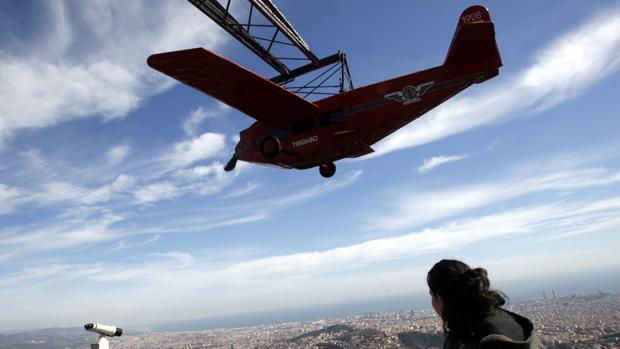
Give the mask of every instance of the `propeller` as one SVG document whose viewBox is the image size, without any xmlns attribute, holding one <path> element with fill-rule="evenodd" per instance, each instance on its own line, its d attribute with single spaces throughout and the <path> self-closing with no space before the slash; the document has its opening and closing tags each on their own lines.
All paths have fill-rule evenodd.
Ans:
<svg viewBox="0 0 620 349">
<path fill-rule="evenodd" d="M 236 167 L 237 159 L 235 155 L 233 155 L 224 168 L 225 171 L 228 172 L 232 171 Z"/>
</svg>

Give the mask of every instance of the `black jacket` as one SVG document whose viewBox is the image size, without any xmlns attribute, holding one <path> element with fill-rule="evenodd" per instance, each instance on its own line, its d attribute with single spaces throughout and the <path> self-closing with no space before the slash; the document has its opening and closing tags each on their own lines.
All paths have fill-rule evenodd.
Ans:
<svg viewBox="0 0 620 349">
<path fill-rule="evenodd" d="M 444 345 L 444 349 L 531 349 L 544 348 L 537 338 L 534 329 L 532 322 L 527 318 L 500 308 L 498 308 L 493 314 L 485 318 L 475 331 L 473 339 L 464 343 L 450 336 L 447 337 Z"/>
</svg>

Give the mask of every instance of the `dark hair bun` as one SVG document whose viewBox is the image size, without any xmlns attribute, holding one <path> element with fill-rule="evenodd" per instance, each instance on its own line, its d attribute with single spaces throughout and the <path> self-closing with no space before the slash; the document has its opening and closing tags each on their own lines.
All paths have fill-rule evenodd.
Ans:
<svg viewBox="0 0 620 349">
<path fill-rule="evenodd" d="M 485 292 L 489 289 L 490 283 L 488 278 L 486 269 L 482 268 L 476 268 L 474 269 L 469 269 L 461 275 L 460 280 L 464 290 L 470 291 L 466 293 L 473 294 L 477 294 Z"/>
</svg>

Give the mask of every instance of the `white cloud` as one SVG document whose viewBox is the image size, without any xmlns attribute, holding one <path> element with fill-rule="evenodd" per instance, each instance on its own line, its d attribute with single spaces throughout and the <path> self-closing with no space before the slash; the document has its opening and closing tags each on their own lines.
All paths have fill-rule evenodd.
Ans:
<svg viewBox="0 0 620 349">
<path fill-rule="evenodd" d="M 255 191 L 259 186 L 257 183 L 253 182 L 247 182 L 245 186 L 235 190 L 224 196 L 227 198 L 236 198 L 247 195 Z"/>
<path fill-rule="evenodd" d="M 185 120 L 184 120 L 182 124 L 182 128 L 186 134 L 193 137 L 196 136 L 197 129 L 201 122 L 207 117 L 208 113 L 206 109 L 201 106 L 193 110 L 192 110 Z"/>
<path fill-rule="evenodd" d="M 11 213 L 19 203 L 20 192 L 17 189 L 11 188 L 4 184 L 0 184 L 0 215 L 5 214 Z"/>
<path fill-rule="evenodd" d="M 122 240 L 118 241 L 114 247 L 104 252 L 106 254 L 108 254 L 136 247 L 140 247 L 148 245 L 157 241 L 160 239 L 160 235 L 156 235 L 154 236 L 149 238 L 144 240 L 144 241 L 137 243 L 129 243 L 125 240 Z"/>
<path fill-rule="evenodd" d="M 207 165 L 201 165 L 190 168 L 179 169 L 172 172 L 163 172 L 169 174 L 169 183 L 173 183 L 179 195 L 195 195 L 204 196 L 218 193 L 224 188 L 233 182 L 235 178 L 243 172 L 243 167 L 233 173 L 225 172 L 223 164 L 218 161 L 215 161 Z M 162 158 L 169 170 L 179 166 L 183 163 L 189 163 L 198 157 L 205 158 L 217 153 L 217 149 L 223 147 L 224 142 L 218 136 L 211 139 L 204 136 L 202 140 L 196 139 L 186 142 L 178 143 L 174 151 L 169 153 Z M 185 147 L 177 147 L 183 143 Z"/>
<path fill-rule="evenodd" d="M 250 200 L 228 206 L 221 206 L 216 210 L 207 215 L 201 213 L 193 214 L 191 218 L 186 216 L 179 219 L 168 219 L 167 224 L 151 229 L 146 229 L 140 233 L 158 234 L 171 233 L 200 233 L 223 227 L 250 223 L 267 219 L 276 211 L 306 202 L 326 193 L 352 185 L 360 179 L 363 171 L 353 171 L 333 180 L 305 189 L 290 193 L 285 196 L 274 197 L 267 199 Z M 201 195 L 206 195 L 228 184 L 227 180 L 221 182 L 216 179 L 212 184 L 208 181 L 203 184 L 197 183 L 190 184 L 182 189 L 189 193 Z M 183 170 L 184 175 L 191 176 L 193 171 Z"/>
<path fill-rule="evenodd" d="M 92 266 L 76 265 L 54 265 L 42 267 L 29 267 L 0 281 L 0 285 L 43 285 L 71 281 L 78 285 L 105 287 L 101 283 L 122 284 L 122 298 L 113 286 L 95 303 L 80 290 L 64 292 L 66 301 L 47 302 L 40 297 L 32 297 L 40 287 L 5 287 L 0 292 L 3 299 L 21 304 L 27 299 L 34 299 L 38 314 L 54 312 L 69 306 L 84 312 L 118 316 L 118 309 L 131 309 L 136 311 L 122 313 L 124 323 L 144 323 L 146 319 L 163 316 L 153 312 L 152 304 L 157 303 L 160 311 L 169 315 L 168 320 L 196 317 L 206 313 L 216 315 L 281 308 L 298 304 L 300 300 L 309 305 L 363 298 L 384 296 L 386 287 L 401 292 L 421 291 L 426 267 L 406 268 L 383 262 L 412 259 L 417 256 L 435 254 L 466 253 L 468 247 L 488 240 L 533 237 L 537 239 L 556 236 L 569 228 L 586 229 L 591 221 L 604 221 L 615 217 L 614 224 L 606 226 L 603 231 L 611 232 L 620 228 L 617 213 L 620 208 L 620 197 L 611 197 L 602 200 L 527 206 L 488 215 L 449 222 L 435 228 L 338 247 L 213 265 L 207 253 L 176 251 L 159 252 L 145 255 L 152 258 L 141 261 L 132 260 L 131 264 L 113 263 L 99 263 Z M 618 266 L 613 247 L 596 250 L 596 255 L 592 257 L 592 251 L 556 251 L 553 256 L 518 256 L 518 253 L 487 261 L 482 265 L 503 276 L 492 280 L 513 281 L 532 276 L 557 275 L 558 271 L 569 272 Z M 105 299 L 116 300 L 117 309 L 111 309 Z M 602 232 L 596 226 L 582 233 Z M 349 290 L 358 288 L 363 291 L 352 295 Z M 516 273 L 512 273 L 515 264 L 522 266 Z M 531 266 L 536 266 L 536 270 L 523 271 Z M 189 305 L 185 299 L 197 299 Z M 588 263 L 583 263 L 583 257 L 588 257 Z M 167 292 L 153 292 L 163 289 Z"/>
<path fill-rule="evenodd" d="M 83 278 L 93 274 L 101 273 L 103 270 L 100 263 L 92 265 L 80 265 L 58 264 L 48 265 L 41 267 L 37 267 L 27 266 L 20 270 L 16 273 L 7 275 L 0 280 L 0 285 L 4 286 L 9 285 L 32 281 L 38 281 L 48 279 L 52 279 L 56 282 L 70 279 Z"/>
<path fill-rule="evenodd" d="M 122 232 L 112 228 L 113 225 L 124 220 L 124 217 L 106 212 L 95 217 L 88 217 L 84 219 L 72 218 L 58 221 L 57 223 L 41 228 L 35 228 L 28 226 L 17 229 L 10 229 L 0 230 L 0 249 L 10 251 L 6 258 L 43 251 L 71 248 L 85 245 L 98 243 L 117 239 L 121 236 Z"/>
<path fill-rule="evenodd" d="M 87 194 L 82 197 L 81 202 L 87 204 L 92 204 L 96 203 L 109 201 L 113 196 L 115 194 L 129 191 L 135 184 L 135 178 L 132 176 L 121 174 L 110 183 L 99 188 L 91 191 Z"/>
<path fill-rule="evenodd" d="M 109 165 L 115 165 L 120 163 L 126 158 L 132 148 L 129 145 L 125 144 L 122 145 L 119 145 L 111 147 L 106 154 L 108 161 Z"/>
<path fill-rule="evenodd" d="M 309 199 L 329 191 L 336 190 L 353 184 L 360 180 L 363 172 L 364 171 L 358 170 L 344 174 L 338 181 L 327 181 L 321 184 L 292 194 L 287 196 L 273 199 L 264 204 L 270 207 L 275 206 L 285 206 L 298 203 Z"/>
<path fill-rule="evenodd" d="M 246 276 L 261 276 L 273 274 L 324 273 L 360 268 L 370 263 L 405 258 L 417 255 L 457 249 L 481 240 L 528 233 L 530 233 L 529 225 L 548 218 L 554 207 L 542 207 L 523 209 L 462 221 L 449 223 L 438 228 L 430 229 L 425 229 L 420 232 L 368 241 L 359 244 L 318 252 L 306 252 L 283 256 L 272 257 L 240 263 L 229 267 L 224 271 L 228 274 L 242 274 Z"/>
<path fill-rule="evenodd" d="M 271 276 L 285 279 L 292 275 L 299 276 L 331 273 L 356 269 L 363 269 L 367 264 L 407 258 L 419 255 L 458 250 L 475 243 L 486 240 L 534 234 L 538 237 L 545 236 L 554 236 L 572 229 L 578 229 L 583 233 L 591 233 L 620 228 L 620 222 L 615 215 L 620 207 L 620 196 L 596 201 L 584 201 L 570 204 L 558 203 L 518 208 L 484 216 L 453 221 L 434 228 L 430 228 L 399 236 L 382 238 L 351 245 L 320 251 L 304 252 L 256 259 L 232 264 L 226 267 L 215 270 L 205 270 L 209 273 L 214 272 L 219 278 L 241 280 Z M 594 220 L 599 221 L 608 220 L 613 217 L 617 218 L 605 227 L 590 226 L 589 221 Z"/>
<path fill-rule="evenodd" d="M 207 132 L 196 138 L 195 138 L 177 143 L 173 146 L 173 150 L 163 156 L 162 161 L 169 168 L 178 168 L 190 165 L 198 161 L 203 160 L 217 156 L 226 148 L 225 139 L 225 135 L 217 133 L 211 133 Z"/>
<path fill-rule="evenodd" d="M 149 256 L 159 258 L 171 259 L 176 262 L 179 266 L 189 266 L 193 264 L 194 259 L 192 255 L 188 253 L 176 251 L 171 252 L 159 253 L 151 253 L 147 255 Z"/>
<path fill-rule="evenodd" d="M 110 272 L 105 275 L 89 278 L 96 281 L 113 282 L 148 280 L 150 285 L 156 287 L 159 283 L 172 284 L 177 282 L 184 287 L 198 289 L 223 283 L 230 285 L 257 282 L 262 283 L 276 281 L 290 282 L 290 277 L 303 278 L 310 276 L 327 275 L 344 271 L 363 270 L 370 264 L 388 261 L 411 258 L 415 256 L 461 250 L 466 247 L 486 240 L 531 235 L 538 237 L 552 237 L 571 229 L 578 229 L 584 233 L 611 231 L 620 227 L 616 214 L 620 206 L 620 197 L 613 197 L 597 201 L 585 201 L 574 203 L 556 203 L 536 206 L 522 207 L 484 216 L 453 221 L 434 228 L 430 228 L 404 235 L 371 240 L 356 244 L 317 251 L 304 252 L 254 259 L 230 264 L 226 266 L 203 264 L 200 259 L 188 253 L 177 251 L 149 254 L 152 257 L 171 259 L 174 263 L 153 264 L 149 263 L 143 266 L 108 268 Z M 590 220 L 601 221 L 615 217 L 614 224 L 609 224 L 601 229 L 597 226 L 590 226 Z"/>
<path fill-rule="evenodd" d="M 539 111 L 553 106 L 577 95 L 593 84 L 617 71 L 620 63 L 620 7 L 614 6 L 602 15 L 596 16 L 575 30 L 563 35 L 536 54 L 534 64 L 510 78 L 500 75 L 497 79 L 472 88 L 483 90 L 469 97 L 457 98 L 447 102 L 374 146 L 375 152 L 362 158 L 367 159 L 386 154 L 390 152 L 431 142 L 478 127 L 503 121 L 528 108 L 534 108 Z"/>
<path fill-rule="evenodd" d="M 205 118 L 214 117 L 223 114 L 230 110 L 230 107 L 227 105 L 218 101 L 216 108 L 208 109 L 202 106 L 199 107 L 191 111 L 182 123 L 181 127 L 185 132 L 188 136 L 195 137 L 198 133 L 198 128 Z"/>
<path fill-rule="evenodd" d="M 150 184 L 140 188 L 134 191 L 134 195 L 135 199 L 138 204 L 150 204 L 158 201 L 175 198 L 181 195 L 181 192 L 179 188 L 171 182 L 167 181 L 162 181 L 164 182 L 159 182 Z"/>
<path fill-rule="evenodd" d="M 139 178 L 134 175 L 120 174 L 113 179 L 98 185 L 91 183 L 101 177 L 109 177 L 108 173 L 102 173 L 86 183 L 82 177 L 78 176 L 70 181 L 65 179 L 67 173 L 76 174 L 75 170 L 69 171 L 61 166 L 61 170 L 56 170 L 54 176 L 49 176 L 49 162 L 45 160 L 38 150 L 34 149 L 21 153 L 33 166 L 31 173 L 35 178 L 36 187 L 27 189 L 3 187 L 0 194 L 4 199 L 0 204 L 3 208 L 0 212 L 12 212 L 17 205 L 30 204 L 49 205 L 64 204 L 63 208 L 100 204 L 115 200 L 114 204 L 128 206 L 129 202 L 124 203 L 117 200 L 124 196 L 133 196 L 136 204 L 149 204 L 187 194 L 198 195 L 209 195 L 219 192 L 233 181 L 242 171 L 227 173 L 223 170 L 223 166 L 219 161 L 186 169 L 181 167 L 218 155 L 221 150 L 226 148 L 224 134 L 206 133 L 199 137 L 173 144 L 172 149 L 163 155 L 159 155 L 151 164 L 155 170 L 146 172 L 150 175 Z M 112 147 L 106 154 L 110 165 L 116 164 L 128 155 L 130 146 L 121 145 Z M 41 173 L 52 179 L 36 178 Z M 14 196 L 16 191 L 20 193 L 19 197 Z M 84 172 L 92 173 L 92 168 Z M 36 180 L 43 183 L 38 184 Z"/>
<path fill-rule="evenodd" d="M 90 205 L 111 200 L 115 194 L 127 192 L 135 185 L 135 178 L 129 175 L 121 174 L 108 184 L 103 185 L 95 188 L 88 188 L 70 183 L 61 181 L 51 181 L 44 183 L 38 191 L 34 192 L 28 192 L 24 190 L 21 200 L 22 203 L 31 203 L 48 205 L 52 204 L 63 203 L 83 204 Z"/>
<path fill-rule="evenodd" d="M 31 37 L 27 46 L 17 42 L 4 48 L 0 57 L 0 95 L 4 97 L 0 101 L 0 144 L 17 130 L 49 126 L 71 119 L 99 116 L 105 119 L 121 118 L 141 104 L 142 100 L 172 86 L 171 80 L 147 67 L 146 59 L 150 54 L 169 50 L 205 46 L 212 48 L 220 44 L 224 37 L 213 22 L 205 19 L 202 13 L 189 4 L 176 4 L 164 1 L 124 1 L 116 0 L 84 3 L 79 1 L 58 1 L 46 3 L 40 9 L 49 16 L 49 20 L 38 21 L 42 27 L 32 32 L 40 35 Z"/>
<path fill-rule="evenodd" d="M 245 216 L 228 219 L 217 222 L 206 228 L 217 228 L 250 223 L 260 221 L 265 219 L 269 217 L 269 214 L 264 212 L 257 213 Z"/>
<path fill-rule="evenodd" d="M 159 240 L 160 239 L 160 235 L 156 235 L 143 241 L 137 244 L 136 246 L 140 247 L 143 246 L 153 243 Z"/>
<path fill-rule="evenodd" d="M 45 159 L 41 153 L 40 149 L 32 148 L 34 149 L 28 149 L 30 150 L 20 152 L 20 156 L 21 155 L 26 158 L 35 169 L 40 170 L 45 168 L 49 168 L 49 162 Z"/>
<path fill-rule="evenodd" d="M 51 181 L 42 185 L 42 190 L 39 191 L 30 196 L 29 201 L 46 204 L 58 203 L 68 201 L 78 201 L 87 195 L 87 190 L 79 186 L 70 183 L 59 181 Z"/>
<path fill-rule="evenodd" d="M 421 173 L 426 173 L 441 165 L 451 162 L 462 160 L 467 158 L 468 156 L 466 153 L 461 155 L 445 156 L 441 156 L 433 157 L 429 159 L 425 159 L 423 164 L 418 167 L 418 171 Z"/>
<path fill-rule="evenodd" d="M 210 164 L 205 166 L 203 165 L 194 167 L 190 169 L 182 169 L 174 172 L 173 177 L 176 184 L 182 189 L 183 193 L 187 194 L 204 196 L 218 193 L 227 186 L 231 184 L 237 176 L 243 172 L 242 167 L 233 173 L 225 172 L 223 164 L 218 161 L 215 161 Z"/>
<path fill-rule="evenodd" d="M 390 209 L 390 213 L 371 220 L 374 229 L 390 230 L 401 229 L 427 223 L 441 218 L 453 216 L 473 209 L 525 195 L 545 191 L 560 191 L 612 184 L 620 181 L 620 172 L 615 172 L 602 169 L 571 169 L 547 174 L 519 176 L 496 182 L 479 183 L 426 192 L 401 191 L 398 196 L 388 201 L 394 203 Z"/>
<path fill-rule="evenodd" d="M 222 164 L 216 161 L 206 166 L 203 165 L 194 167 L 190 169 L 185 169 L 177 171 L 176 173 L 178 177 L 186 179 L 199 179 L 215 175 L 216 176 L 221 176 L 225 174 Z"/>
</svg>

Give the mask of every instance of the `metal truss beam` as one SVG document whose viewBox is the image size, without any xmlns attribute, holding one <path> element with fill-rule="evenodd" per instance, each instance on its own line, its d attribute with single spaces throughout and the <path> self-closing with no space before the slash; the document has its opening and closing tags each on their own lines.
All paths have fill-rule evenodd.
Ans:
<svg viewBox="0 0 620 349">
<path fill-rule="evenodd" d="M 326 82 L 340 69 L 340 76 L 339 93 L 353 88 L 345 53 L 339 52 L 330 56 L 320 59 L 311 51 L 308 45 L 279 10 L 271 0 L 236 0 L 240 1 L 246 1 L 249 6 L 249 14 L 245 23 L 240 22 L 230 13 L 231 0 L 187 0 L 209 17 L 278 72 L 280 74 L 270 80 L 275 83 L 283 85 L 302 75 L 330 66 L 327 70 L 330 73 L 327 78 L 317 84 L 312 85 L 312 83 L 327 73 L 324 72 L 301 88 L 295 88 L 293 92 L 311 94 L 326 94 L 322 92 L 318 92 L 317 89 L 328 87 L 338 87 Z M 272 51 L 276 45 L 284 45 L 296 48 L 304 57 L 279 57 Z M 309 62 L 292 70 L 283 61 L 293 62 L 292 65 L 302 61 Z M 264 28 L 261 36 L 255 30 L 251 33 L 253 28 Z M 262 20 L 253 20 L 255 16 L 263 16 Z M 273 29 L 273 33 L 263 31 Z M 263 24 L 265 20 L 270 24 Z"/>
<path fill-rule="evenodd" d="M 312 52 L 307 44 L 283 15 L 270 0 L 247 0 L 252 4 L 272 23 L 313 63 L 317 63 L 319 60 L 317 56 Z"/>
<path fill-rule="evenodd" d="M 239 41 L 260 57 L 277 71 L 281 74 L 289 74 L 289 69 L 279 59 L 275 57 L 257 41 L 251 35 L 229 12 L 230 0 L 229 0 L 225 9 L 217 0 L 190 0 L 188 1 L 209 17 Z M 250 22 L 249 20 L 246 28 L 250 29 Z"/>
</svg>

